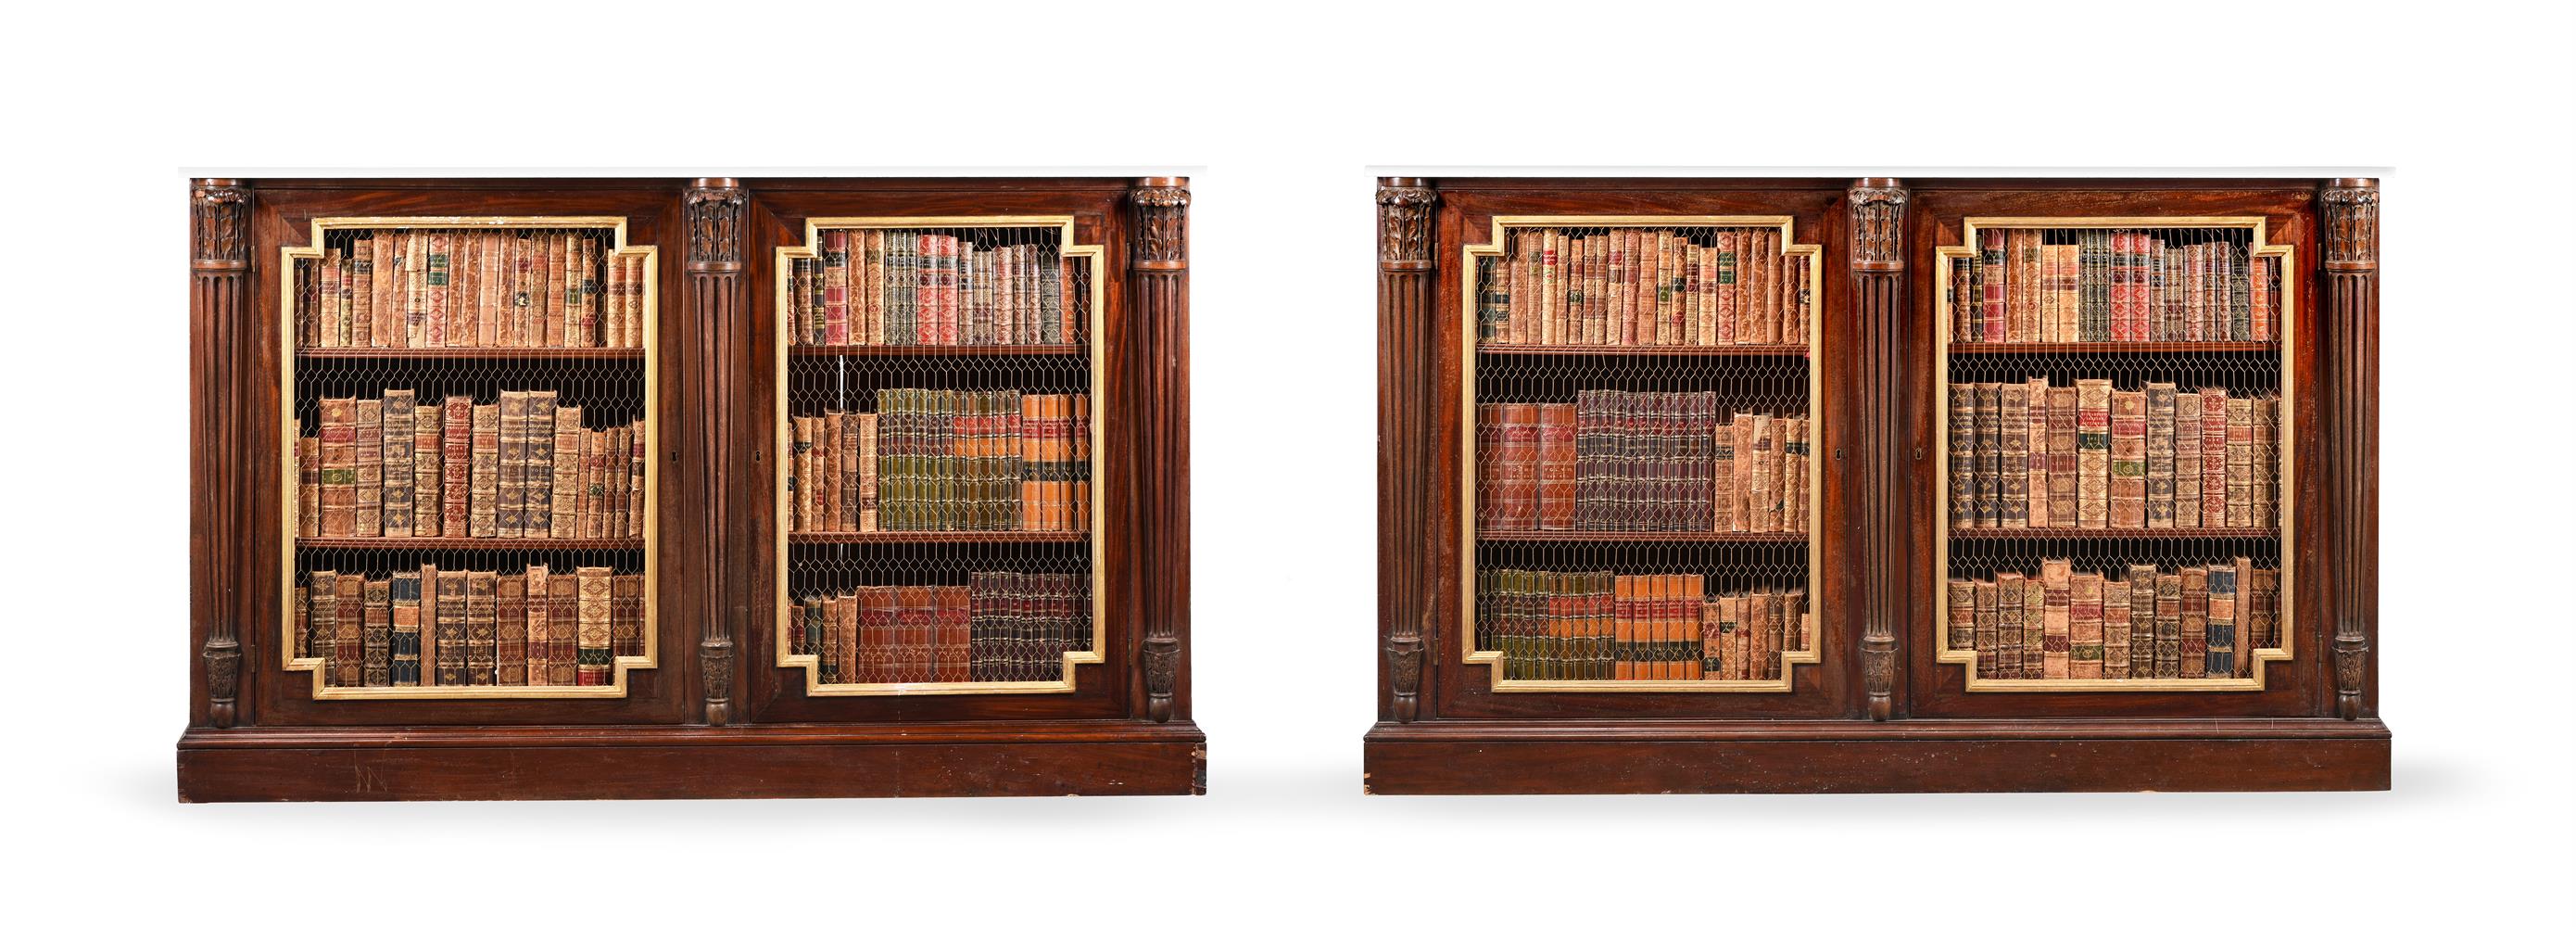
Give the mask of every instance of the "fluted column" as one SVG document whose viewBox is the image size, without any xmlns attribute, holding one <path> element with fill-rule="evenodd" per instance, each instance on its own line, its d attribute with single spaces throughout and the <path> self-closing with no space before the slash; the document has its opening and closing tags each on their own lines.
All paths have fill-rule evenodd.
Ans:
<svg viewBox="0 0 2576 927">
<path fill-rule="evenodd" d="M 1144 633 L 1139 660 L 1145 685 L 1147 718 L 1158 723 L 1172 720 L 1183 663 L 1180 640 L 1190 604 L 1189 494 L 1188 233 L 1187 214 L 1190 198 L 1186 177 L 1142 177 L 1130 193 L 1133 215 L 1128 282 L 1136 349 L 1130 375 L 1136 378 L 1136 405 L 1128 432 L 1136 437 L 1133 456 L 1118 466 L 1131 475 L 1143 582 L 1138 590 Z"/>
<path fill-rule="evenodd" d="M 2377 621 L 2377 430 L 2379 281 L 2377 228 L 2379 196 L 2375 179 L 2345 178 L 2328 181 L 2318 194 L 2322 242 L 2324 358 L 2327 367 L 2328 459 L 2331 499 L 2333 650 L 2338 715 L 2353 721 L 2372 712 L 2366 695 L 2372 662 L 2371 637 Z"/>
<path fill-rule="evenodd" d="M 702 631 L 698 654 L 705 724 L 726 725 L 733 720 L 736 655 L 733 630 L 747 619 L 732 555 L 719 546 L 719 539 L 741 537 L 729 524 L 732 499 L 721 480 L 743 466 L 734 459 L 724 423 L 739 421 L 733 378 L 722 374 L 747 347 L 748 275 L 743 223 L 749 195 L 736 179 L 704 178 L 694 180 L 684 196 L 687 249 L 685 264 L 688 329 L 695 335 L 684 348 L 694 356 L 682 365 L 681 394 L 690 413 L 681 446 L 694 465 L 683 470 L 697 475 L 694 542 L 699 555 L 685 560 L 709 571 L 706 582 L 689 584 L 699 593 L 695 603 Z"/>
<path fill-rule="evenodd" d="M 244 540 L 249 534 L 251 484 L 242 461 L 253 457 L 239 452 L 246 433 L 241 402 L 247 342 L 253 330 L 248 295 L 250 190 L 241 180 L 200 178 L 191 187 L 191 418 L 203 432 L 193 444 L 190 472 L 192 504 L 192 610 L 202 619 L 205 635 L 201 650 L 208 696 L 207 721 L 218 728 L 236 724 L 241 667 L 239 620 L 248 611 L 250 585 L 245 583 Z"/>
<path fill-rule="evenodd" d="M 1433 523 L 1431 375 L 1435 364 L 1432 326 L 1436 191 L 1422 178 L 1383 178 L 1378 189 L 1378 303 L 1380 339 L 1379 429 L 1380 487 L 1380 604 L 1390 696 L 1388 717 L 1403 724 L 1418 720 L 1425 630 L 1434 600 L 1428 574 Z"/>
<path fill-rule="evenodd" d="M 1892 716 L 1898 667 L 1896 624 L 1903 609 L 1905 514 L 1907 440 L 1899 397 L 1907 387 L 1904 223 L 1909 191 L 1894 178 L 1862 178 L 1849 187 L 1850 263 L 1858 336 L 1861 423 L 1858 497 L 1863 507 L 1860 541 L 1863 628 L 1861 655 L 1869 718 L 1883 722 Z"/>
</svg>

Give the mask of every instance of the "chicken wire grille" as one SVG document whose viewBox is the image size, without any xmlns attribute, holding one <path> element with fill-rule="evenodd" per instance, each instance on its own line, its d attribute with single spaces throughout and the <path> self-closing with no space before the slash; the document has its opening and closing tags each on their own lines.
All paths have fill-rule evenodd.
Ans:
<svg viewBox="0 0 2576 927">
<path fill-rule="evenodd" d="M 1786 220 L 1603 224 L 1514 219 L 1499 223 L 1495 246 L 1469 250 L 1472 362 L 1468 441 L 1472 661 L 1496 663 L 1498 690 L 1781 691 L 1790 665 L 1813 661 L 1818 643 L 1809 587 L 1815 479 L 1811 338 L 1818 248 L 1795 244 Z"/>
<path fill-rule="evenodd" d="M 1072 691 L 1072 665 L 1098 659 L 1097 611 L 1092 599 L 1095 371 L 1090 351 L 1096 248 L 1069 247 L 1070 223 L 869 226 L 867 220 L 819 220 L 807 248 L 782 249 L 781 518 L 787 557 L 778 626 L 780 665 L 807 669 L 807 692 L 820 695 Z"/>
<path fill-rule="evenodd" d="M 287 320 L 294 343 L 285 394 L 289 545 L 284 638 L 288 667 L 314 671 L 317 698 L 611 697 L 624 695 L 624 670 L 653 666 L 650 530 L 652 251 L 620 248 L 614 219 L 586 227 L 541 220 L 489 219 L 456 226 L 364 219 L 323 221 L 315 248 L 288 249 Z"/>
<path fill-rule="evenodd" d="M 1939 291 L 1945 327 L 1937 412 L 1946 441 L 1940 615 L 1944 660 L 1968 666 L 1970 690 L 2077 691 L 2100 688 L 2259 689 L 2262 662 L 2288 658 L 2285 564 L 2290 382 L 2283 357 L 2293 335 L 2285 289 L 2289 249 L 2264 244 L 2259 221 L 2163 226 L 2142 222 L 2024 228 L 1971 222 L 1968 246 L 1941 249 Z"/>
</svg>

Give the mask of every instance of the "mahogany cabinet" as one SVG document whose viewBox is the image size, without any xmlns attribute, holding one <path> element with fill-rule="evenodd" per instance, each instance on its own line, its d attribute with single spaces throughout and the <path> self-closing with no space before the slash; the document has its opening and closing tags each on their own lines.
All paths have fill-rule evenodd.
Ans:
<svg viewBox="0 0 2576 927">
<path fill-rule="evenodd" d="M 2372 180 L 1383 178 L 1376 192 L 1380 345 L 1380 717 L 1365 739 L 1366 787 L 1375 794 L 2386 789 L 2390 741 L 2376 704 L 2377 182 Z"/>
<path fill-rule="evenodd" d="M 191 667 L 188 724 L 176 751 L 182 801 L 1195 794 L 1204 789 L 1204 738 L 1191 719 L 1188 617 L 1188 189 L 1185 179 L 970 178 L 202 179 L 191 184 Z"/>
</svg>

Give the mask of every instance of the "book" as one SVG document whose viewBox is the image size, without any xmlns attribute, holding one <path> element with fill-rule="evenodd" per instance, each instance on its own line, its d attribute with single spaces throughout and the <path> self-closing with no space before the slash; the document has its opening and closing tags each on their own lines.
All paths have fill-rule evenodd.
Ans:
<svg viewBox="0 0 2576 927">
<path fill-rule="evenodd" d="M 1478 343 L 1496 345 L 1600 345 L 1604 346 L 1805 344 L 1809 340 L 1807 307 L 1813 280 L 1806 256 L 1787 254 L 1779 229 L 1697 228 L 1567 228 L 1507 229 L 1499 258 L 1480 263 L 1477 272 Z"/>
<path fill-rule="evenodd" d="M 638 421 L 601 429 L 580 429 L 578 406 L 554 411 L 554 420 L 569 428 L 549 431 L 533 424 L 531 393 L 503 390 L 497 403 L 476 404 L 469 395 L 448 396 L 435 403 L 417 403 L 412 390 L 388 389 L 377 399 L 323 397 L 316 403 L 323 420 L 297 442 L 297 533 L 310 537 L 639 537 L 640 450 L 631 446 L 643 429 Z M 565 519 L 560 530 L 528 535 L 530 452 L 544 430 L 543 444 L 566 447 Z M 384 495 L 370 504 L 359 504 L 360 474 L 376 476 Z M 378 423 L 370 440 L 359 441 L 361 414 L 373 413 Z M 367 468 L 357 466 L 362 444 L 369 450 Z M 554 462 L 544 481 L 551 497 Z M 347 461 L 348 467 L 325 466 L 333 460 Z M 345 413 L 347 426 L 330 420 Z"/>
<path fill-rule="evenodd" d="M 611 668 L 614 656 L 611 627 L 614 615 L 614 593 L 611 568 L 584 565 L 575 571 L 577 617 L 576 622 L 576 686 L 603 686 L 611 683 Z"/>
<path fill-rule="evenodd" d="M 2040 560 L 2036 576 L 2003 569 L 1982 577 L 1955 577 L 1944 582 L 1944 600 L 1948 613 L 1945 650 L 1974 652 L 1974 672 L 1979 679 L 2223 679 L 2250 677 L 2249 648 L 2260 647 L 2243 628 L 2276 620 L 2275 605 L 2252 591 L 2257 582 L 2277 586 L 2277 572 L 2253 568 L 2247 559 L 2170 567 L 2132 563 L 2118 578 L 2074 569 L 2070 559 Z"/>
<path fill-rule="evenodd" d="M 2184 389 L 2162 381 L 2146 381 L 2142 390 L 2116 390 L 2108 379 L 2077 379 L 2074 387 L 2050 387 L 2035 379 L 2003 383 L 1951 383 L 1948 395 L 1950 468 L 1946 516 L 1952 528 L 2036 528 L 2090 530 L 2162 530 L 2207 527 L 2276 528 L 2279 515 L 2279 398 L 2272 395 L 2233 395 L 2224 387 Z M 2015 415 L 2015 392 L 2024 404 L 2023 415 Z M 2100 417 L 2088 426 L 2087 411 Z"/>
<path fill-rule="evenodd" d="M 2277 259 L 2249 258 L 2250 234 L 2244 230 L 2218 230 L 2221 239 L 2201 240 L 2213 230 L 2183 227 L 2143 228 L 2023 229 L 1979 228 L 1971 255 L 1954 264 L 1948 311 L 1944 315 L 1953 342 L 2064 343 L 2168 342 L 2176 341 L 2267 342 L 2278 340 Z"/>
<path fill-rule="evenodd" d="M 2060 558 L 2042 560 L 2040 575 L 2043 597 L 2042 660 L 2039 678 L 2072 678 L 2072 561 Z"/>
<path fill-rule="evenodd" d="M 2077 393 L 2077 528 L 2098 529 L 2110 527 L 2111 439 L 2112 387 L 2108 379 L 2079 379 L 2074 382 Z"/>
<path fill-rule="evenodd" d="M 641 348 L 649 287 L 643 254 L 619 254 L 609 245 L 607 229 L 532 228 L 499 230 L 422 227 L 356 230 L 353 234 L 325 236 L 318 257 L 298 262 L 295 321 L 298 348 Z"/>
<path fill-rule="evenodd" d="M 2141 529 L 2146 527 L 2146 399 L 2144 391 L 2114 390 L 2111 395 L 2108 527 L 2115 529 Z"/>
</svg>

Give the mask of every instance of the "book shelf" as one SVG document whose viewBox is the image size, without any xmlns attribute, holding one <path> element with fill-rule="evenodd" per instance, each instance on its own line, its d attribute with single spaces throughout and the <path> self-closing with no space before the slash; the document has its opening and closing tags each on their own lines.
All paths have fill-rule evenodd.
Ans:
<svg viewBox="0 0 2576 927">
<path fill-rule="evenodd" d="M 2376 184 L 2367 180 L 1945 180 L 1387 178 L 1379 185 L 1381 716 L 1366 738 L 1367 789 L 1379 793 L 2385 789 L 2390 739 L 2375 706 L 2375 535 Z M 1537 524 L 1506 500 L 1547 497 L 1547 422 L 1508 405 L 1564 403 L 1591 389 L 1690 391 L 1796 397 L 1767 411 L 1809 415 L 1809 532 L 1712 530 L 1692 520 L 1645 525 Z M 1581 224 L 1573 216 L 1655 228 L 1726 216 L 1738 227 L 1775 225 L 1812 255 L 1808 346 L 1701 344 L 1687 334 L 1638 347 L 1543 334 L 1570 303 L 1547 288 L 1544 231 L 1531 290 L 1513 232 Z M 1549 575 L 1701 576 L 1700 585 L 1781 563 L 1792 556 L 1811 604 L 1813 654 L 1770 683 L 1584 678 L 1592 648 L 1588 586 Z M 1697 441 L 1725 436 L 1684 407 L 1681 452 L 1653 441 L 1673 417 L 1643 411 L 1644 463 L 1610 473 L 1650 487 L 1619 498 L 1664 518 L 1657 481 L 1699 482 Z M 1489 611 L 1542 639 L 1497 641 Z M 1650 626 L 1664 595 L 1644 594 L 1627 623 Z M 1661 660 L 1670 631 L 1628 643 Z M 1538 338 L 1510 328 L 1535 307 Z"/>
<path fill-rule="evenodd" d="M 654 667 L 656 607 L 642 591 L 655 577 L 652 519 L 633 516 L 653 511 L 652 443 L 655 248 L 627 244 L 625 222 L 615 217 L 335 217 L 312 218 L 308 245 L 279 248 L 280 330 L 293 334 L 279 376 L 285 517 L 279 641 L 285 670 L 309 674 L 313 698 L 325 700 L 623 698 L 629 672 Z"/>
<path fill-rule="evenodd" d="M 1072 216 L 810 217 L 800 246 L 778 248 L 778 546 L 790 553 L 778 587 L 778 665 L 803 670 L 807 696 L 1071 693 L 1080 665 L 1101 663 L 1108 627 L 1094 595 L 1104 539 L 1089 529 L 1101 474 L 1091 461 L 1107 416 L 1090 414 L 1104 373 L 1091 356 L 1102 297 L 1101 246 L 1076 244 Z"/>
<path fill-rule="evenodd" d="M 1461 564 L 1461 597 L 1471 604 L 1458 635 L 1465 663 L 1490 667 L 1492 692 L 1787 692 L 1795 665 L 1817 663 L 1819 643 L 1808 581 L 1816 554 L 1805 518 L 1815 499 L 1815 465 L 1805 446 L 1810 396 L 1819 388 L 1808 331 L 1817 295 L 1812 283 L 1821 247 L 1800 243 L 1789 216 L 1522 216 L 1493 216 L 1488 240 L 1462 249 L 1462 314 L 1462 419 L 1478 425 L 1460 438 L 1463 532 L 1475 539 Z"/>
<path fill-rule="evenodd" d="M 1194 793 L 1202 789 L 1203 737 L 1189 718 L 1187 639 L 1186 184 L 1177 179 L 208 179 L 192 184 L 192 632 L 191 722 L 178 750 L 181 798 L 194 801 Z M 826 234 L 899 231 L 960 244 L 954 267 L 906 266 L 903 289 L 951 305 L 957 333 L 885 335 L 883 302 L 814 301 L 797 268 L 825 258 Z M 885 519 L 797 505 L 796 466 L 822 461 L 819 428 L 890 417 Z M 830 675 L 789 603 L 828 593 L 883 606 L 848 628 L 886 678 Z M 880 309 L 830 338 L 802 337 L 800 306 Z M 1012 428 L 1016 397 L 1049 397 L 1034 433 Z M 1014 656 L 1013 678 L 976 674 L 976 657 Z"/>
</svg>

